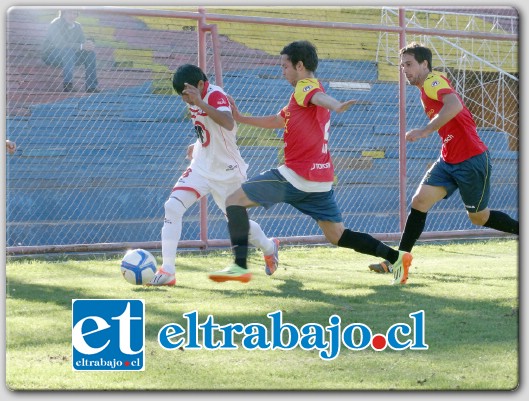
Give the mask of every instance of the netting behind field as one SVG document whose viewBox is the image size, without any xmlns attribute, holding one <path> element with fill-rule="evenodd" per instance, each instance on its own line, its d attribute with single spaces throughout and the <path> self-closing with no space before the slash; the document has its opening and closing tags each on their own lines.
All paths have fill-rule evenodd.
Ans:
<svg viewBox="0 0 529 401">
<path fill-rule="evenodd" d="M 171 16 L 153 16 L 138 9 L 136 13 L 107 13 L 87 8 L 79 17 L 87 36 L 95 40 L 100 93 L 85 93 L 84 66 L 75 68 L 74 92 L 64 92 L 62 70 L 44 64 L 40 56 L 40 45 L 57 11 L 17 7 L 7 14 L 7 137 L 17 142 L 18 152 L 7 160 L 7 247 L 25 246 L 159 241 L 163 217 L 163 205 L 174 183 L 186 167 L 185 150 L 196 139 L 183 101 L 172 92 L 171 80 L 174 70 L 182 63 L 199 64 L 197 19 Z M 207 9 L 216 15 L 263 17 L 270 24 L 214 20 L 219 32 L 219 50 L 214 47 L 209 33 L 206 42 L 206 71 L 212 82 L 220 71 L 225 90 L 236 99 L 241 112 L 256 115 L 276 114 L 288 101 L 293 88 L 283 79 L 279 64 L 279 51 L 288 43 L 302 38 L 316 44 L 320 58 L 317 74 L 330 95 L 342 100 L 353 98 L 361 101 L 348 112 L 331 116 L 330 150 L 336 169 L 336 196 L 348 228 L 373 233 L 399 233 L 399 103 L 398 66 L 394 58 L 398 53 L 398 36 L 374 30 L 289 26 L 271 18 L 311 21 L 396 26 L 382 8 L 247 8 Z M 461 41 L 451 44 L 429 37 L 419 37 L 436 50 L 434 66 L 445 67 L 477 120 L 481 136 L 490 147 L 494 165 L 491 206 L 517 217 L 518 172 L 517 167 L 518 108 L 517 91 L 517 46 L 509 42 L 491 42 L 504 62 L 499 67 L 490 52 L 482 54 Z M 250 166 L 249 177 L 282 163 L 282 132 L 240 125 L 238 137 L 242 155 Z M 288 205 L 277 205 L 270 209 L 255 208 L 249 212 L 269 236 L 283 237 L 320 235 L 317 224 Z M 407 148 L 407 204 L 426 169 L 439 155 L 440 143 L 437 134 Z M 426 231 L 473 230 L 457 194 L 433 209 Z M 212 200 L 208 202 L 207 233 L 209 239 L 228 239 L 226 222 Z M 424 125 L 425 118 L 416 88 L 407 87 L 407 128 Z M 199 203 L 186 213 L 181 240 L 199 240 Z M 215 51 L 220 51 L 221 71 L 214 65 Z M 483 59 L 482 67 L 476 67 L 474 59 Z"/>
</svg>

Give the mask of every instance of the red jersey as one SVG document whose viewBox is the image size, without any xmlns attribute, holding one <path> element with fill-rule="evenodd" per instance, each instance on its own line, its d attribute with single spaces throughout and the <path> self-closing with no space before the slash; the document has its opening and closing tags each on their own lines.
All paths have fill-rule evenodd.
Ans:
<svg viewBox="0 0 529 401">
<path fill-rule="evenodd" d="M 283 138 L 284 142 L 285 165 L 302 177 L 310 181 L 321 182 L 332 182 L 334 178 L 334 169 L 328 149 L 328 141 L 330 122 L 330 112 L 325 108 L 310 103 L 311 98 L 318 92 L 325 92 L 321 83 L 315 77 L 298 81 L 298 82 L 288 104 L 280 111 L 280 115 L 285 119 L 285 125 Z"/>
<path fill-rule="evenodd" d="M 441 156 L 445 162 L 453 164 L 461 162 L 486 151 L 487 147 L 480 139 L 477 132 L 476 125 L 470 112 L 464 104 L 460 97 L 451 85 L 450 81 L 439 72 L 431 72 L 426 79 L 421 90 L 421 101 L 424 108 L 425 112 L 429 119 L 434 118 L 440 111 L 443 106 L 442 97 L 444 95 L 452 93 L 456 94 L 463 105 L 463 109 L 457 115 L 438 130 L 438 133 L 442 140 L 442 145 Z"/>
</svg>

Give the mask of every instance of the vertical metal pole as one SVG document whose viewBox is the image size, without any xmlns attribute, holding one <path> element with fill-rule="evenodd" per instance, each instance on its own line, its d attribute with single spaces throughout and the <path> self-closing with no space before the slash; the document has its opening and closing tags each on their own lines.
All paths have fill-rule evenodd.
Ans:
<svg viewBox="0 0 529 401">
<path fill-rule="evenodd" d="M 199 11 L 201 17 L 198 21 L 198 58 L 199 66 L 205 73 L 207 70 L 207 62 L 206 57 L 207 53 L 206 48 L 206 33 L 208 30 L 211 34 L 212 40 L 216 84 L 221 87 L 223 86 L 222 77 L 222 68 L 220 56 L 220 51 L 217 28 L 217 25 L 208 25 L 206 22 L 206 12 L 204 8 L 200 6 Z M 204 244 L 203 248 L 208 248 L 208 227 L 207 198 L 203 197 L 200 201 L 200 239 Z"/>
<path fill-rule="evenodd" d="M 201 17 L 198 21 L 198 63 L 200 68 L 206 73 L 206 30 L 205 25 L 206 27 L 205 18 L 206 20 L 205 12 L 205 8 L 199 7 L 200 18 Z"/>
<path fill-rule="evenodd" d="M 206 36 L 205 9 L 201 7 L 199 10 L 201 17 L 198 21 L 198 63 L 200 68 L 206 73 Z M 207 201 L 207 197 L 202 197 L 200 200 L 200 240 L 202 241 L 204 250 L 208 245 L 208 224 Z"/>
<path fill-rule="evenodd" d="M 400 68 L 400 61 L 399 64 L 399 211 L 400 231 L 403 232 L 405 225 L 407 214 L 407 184 L 406 177 L 407 173 L 406 154 L 406 142 L 405 138 L 406 128 L 406 86 L 405 77 Z M 406 46 L 406 37 L 405 8 L 399 8 L 399 25 L 402 29 L 399 34 L 399 50 Z"/>
<path fill-rule="evenodd" d="M 221 87 L 223 87 L 222 68 L 221 60 L 220 55 L 220 47 L 218 34 L 217 25 L 210 25 L 210 29 L 212 41 L 215 72 L 216 84 Z"/>
</svg>

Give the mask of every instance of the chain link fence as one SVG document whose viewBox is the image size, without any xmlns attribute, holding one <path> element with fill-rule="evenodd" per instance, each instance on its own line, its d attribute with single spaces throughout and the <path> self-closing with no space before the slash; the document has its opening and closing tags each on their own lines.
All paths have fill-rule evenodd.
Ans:
<svg viewBox="0 0 529 401">
<path fill-rule="evenodd" d="M 195 8 L 167 10 L 84 8 L 78 18 L 87 36 L 95 40 L 100 93 L 84 92 L 85 71 L 82 65 L 75 68 L 73 92 L 64 92 L 62 70 L 43 64 L 40 50 L 49 23 L 57 14 L 57 10 L 15 6 L 7 14 L 7 137 L 17 142 L 17 153 L 7 158 L 7 245 L 10 249 L 81 244 L 86 245 L 140 242 L 159 243 L 163 217 L 163 205 L 174 183 L 187 166 L 186 149 L 196 139 L 183 101 L 172 92 L 171 75 L 183 63 L 199 64 L 199 18 Z M 206 10 L 207 24 L 215 24 L 219 36 L 216 47 L 211 34 L 206 36 L 204 53 L 207 76 L 235 98 L 242 112 L 255 115 L 275 114 L 287 103 L 293 88 L 283 79 L 279 65 L 279 52 L 289 42 L 302 39 L 312 41 L 318 49 L 320 63 L 316 74 L 331 95 L 341 100 L 353 98 L 360 102 L 346 113 L 331 115 L 330 149 L 336 169 L 336 195 L 348 228 L 387 235 L 400 233 L 399 196 L 399 128 L 398 35 L 390 30 L 399 26 L 393 10 L 379 7 L 331 7 L 325 8 L 267 7 L 263 8 L 225 7 Z M 408 36 L 409 40 L 419 40 L 434 49 L 434 66 L 446 71 L 476 118 L 480 134 L 490 148 L 493 159 L 492 193 L 490 206 L 518 217 L 518 41 L 491 40 L 479 48 L 471 47 L 460 26 L 465 17 L 457 14 L 457 27 L 436 27 L 462 31 L 462 38 L 425 35 Z M 239 125 L 238 140 L 251 176 L 282 163 L 282 132 Z M 270 237 L 309 237 L 321 234 L 315 222 L 287 205 L 276 205 L 268 211 L 259 207 L 249 212 Z M 441 145 L 437 135 L 407 146 L 406 198 L 407 204 L 429 165 L 438 157 Z M 430 232 L 474 230 L 457 195 L 433 207 L 425 230 Z M 406 127 L 422 126 L 426 121 L 416 87 L 406 87 Z M 228 239 L 226 221 L 213 202 L 207 202 L 207 239 Z M 201 211 L 199 202 L 185 215 L 181 242 L 199 240 Z M 424 19 L 419 11 L 407 11 L 407 26 L 418 26 Z M 496 33 L 500 30 L 484 17 L 479 32 Z M 448 24 L 456 18 L 449 12 L 441 13 Z M 324 28 L 311 25 L 317 22 L 333 24 Z M 348 29 L 355 23 L 363 29 Z"/>
</svg>

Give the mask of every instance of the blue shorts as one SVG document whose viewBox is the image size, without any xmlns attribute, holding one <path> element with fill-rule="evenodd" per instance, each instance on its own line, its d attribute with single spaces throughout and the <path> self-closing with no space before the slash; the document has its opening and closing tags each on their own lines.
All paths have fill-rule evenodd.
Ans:
<svg viewBox="0 0 529 401">
<path fill-rule="evenodd" d="M 336 203 L 333 190 L 325 192 L 305 192 L 297 189 L 282 176 L 277 169 L 271 169 L 253 178 L 242 184 L 242 189 L 250 200 L 268 209 L 275 204 L 280 203 L 286 203 L 291 205 L 302 213 L 311 217 L 318 221 L 342 222 L 342 215 Z"/>
<path fill-rule="evenodd" d="M 445 199 L 449 198 L 458 188 L 466 210 L 471 213 L 478 212 L 487 208 L 490 195 L 490 180 L 492 168 L 491 164 L 489 150 L 481 154 L 457 164 L 450 164 L 439 158 L 426 174 L 421 184 L 440 187 L 444 187 L 447 192 Z"/>
</svg>

